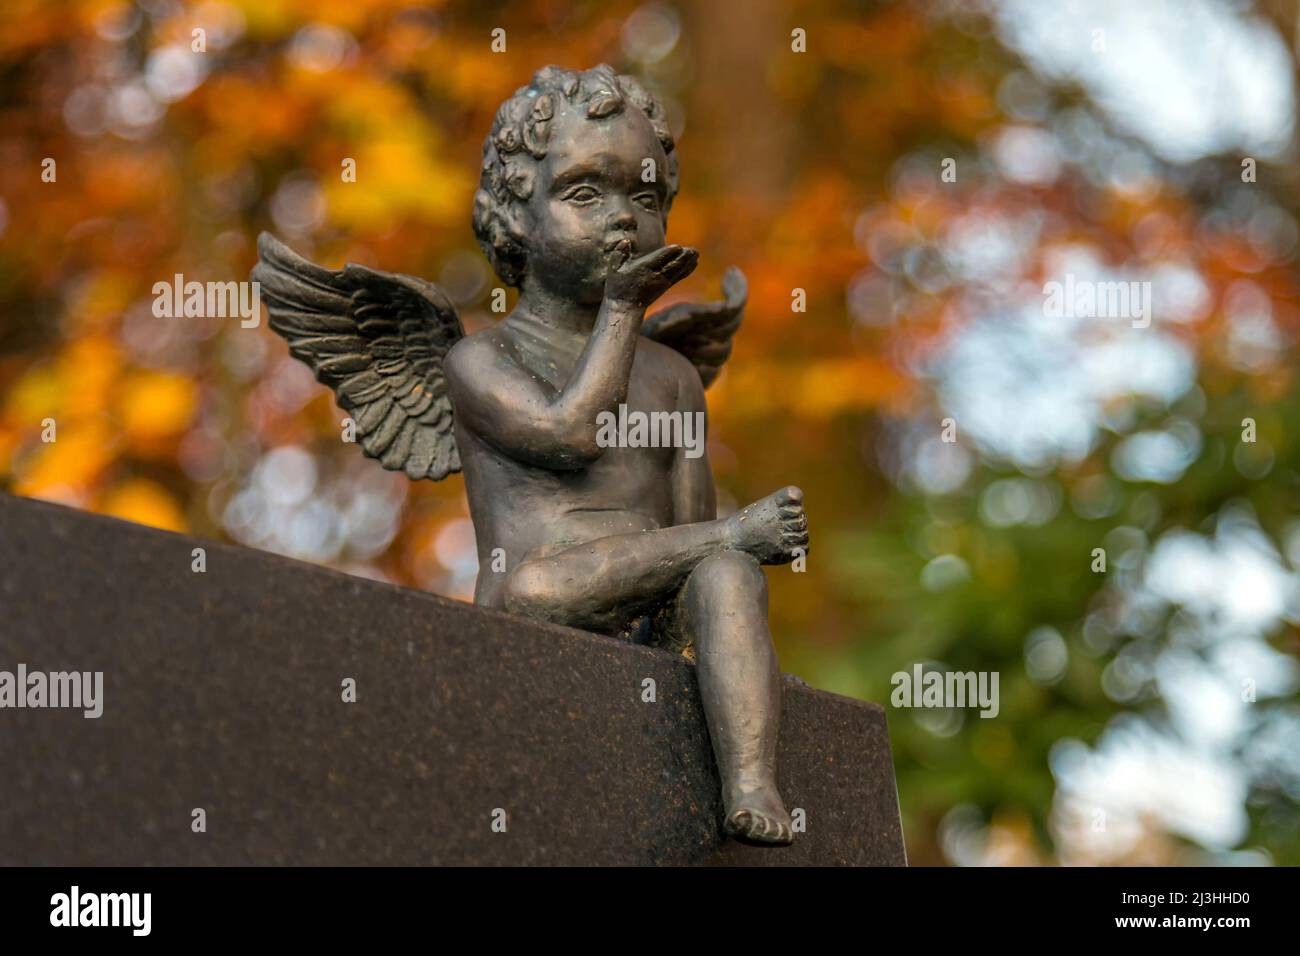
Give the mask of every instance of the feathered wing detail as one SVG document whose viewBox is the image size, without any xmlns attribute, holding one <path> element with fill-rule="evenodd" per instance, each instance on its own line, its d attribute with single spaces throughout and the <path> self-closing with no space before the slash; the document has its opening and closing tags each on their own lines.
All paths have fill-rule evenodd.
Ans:
<svg viewBox="0 0 1300 956">
<path fill-rule="evenodd" d="M 442 366 L 445 355 L 465 333 L 455 308 L 438 286 L 411 276 L 377 271 L 352 263 L 337 271 L 327 270 L 298 255 L 265 231 L 258 240 L 259 261 L 252 271 L 252 279 L 260 284 L 261 299 L 267 304 L 271 328 L 288 341 L 291 354 L 311 367 L 318 380 L 335 391 L 339 405 L 355 419 L 357 439 L 366 455 L 378 460 L 385 469 L 404 471 L 410 478 L 439 480 L 462 469 L 453 429 L 453 415 Z"/>
<path fill-rule="evenodd" d="M 651 316 L 643 323 L 642 334 L 680 352 L 696 367 L 705 389 L 713 383 L 731 352 L 733 338 L 743 319 L 743 310 L 747 300 L 747 281 L 738 268 L 730 267 L 725 272 L 722 285 L 725 299 L 721 302 L 676 304 Z"/>
</svg>

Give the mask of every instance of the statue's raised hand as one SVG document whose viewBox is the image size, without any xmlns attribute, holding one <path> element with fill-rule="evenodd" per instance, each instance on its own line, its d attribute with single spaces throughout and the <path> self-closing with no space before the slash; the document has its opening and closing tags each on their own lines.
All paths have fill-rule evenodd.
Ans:
<svg viewBox="0 0 1300 956">
<path fill-rule="evenodd" d="M 698 261 L 698 250 L 677 245 L 668 245 L 640 257 L 626 261 L 616 269 L 610 271 L 606 279 L 605 296 L 607 300 L 644 308 L 651 304 L 676 283 L 693 272 Z"/>
</svg>

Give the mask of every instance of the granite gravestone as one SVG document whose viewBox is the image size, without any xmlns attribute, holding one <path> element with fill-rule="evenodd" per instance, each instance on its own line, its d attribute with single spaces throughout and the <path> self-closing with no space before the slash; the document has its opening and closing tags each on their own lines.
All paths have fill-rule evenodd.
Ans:
<svg viewBox="0 0 1300 956">
<path fill-rule="evenodd" d="M 40 706 L 0 707 L 0 865 L 459 864 L 905 864 L 885 715 L 880 707 L 807 688 L 787 678 L 779 742 L 780 787 L 803 830 L 790 848 L 760 848 L 725 839 L 718 779 L 693 664 L 678 654 L 547 624 L 347 575 L 250 549 L 183 536 L 0 493 L 0 673 L 50 676 Z M 102 678 L 97 702 L 57 699 L 58 674 Z"/>
</svg>

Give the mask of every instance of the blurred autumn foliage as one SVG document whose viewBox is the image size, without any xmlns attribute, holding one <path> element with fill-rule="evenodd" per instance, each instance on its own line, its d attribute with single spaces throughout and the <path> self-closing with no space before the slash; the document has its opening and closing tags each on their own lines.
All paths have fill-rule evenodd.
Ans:
<svg viewBox="0 0 1300 956">
<path fill-rule="evenodd" d="M 340 442 L 341 411 L 268 330 L 229 319 L 159 319 L 151 311 L 155 282 L 246 280 L 262 228 L 332 268 L 348 260 L 431 278 L 449 290 L 470 330 L 490 324 L 491 275 L 468 226 L 483 139 L 497 105 L 541 66 L 610 64 L 639 76 L 668 104 L 683 174 L 669 236 L 701 249 L 701 269 L 667 300 L 716 297 L 723 268 L 738 264 L 750 279 L 750 307 L 731 362 L 710 395 L 712 460 L 724 509 L 794 481 L 805 489 L 814 546 L 807 573 L 771 572 L 773 624 L 784 668 L 828 689 L 889 704 L 892 675 L 916 664 L 1001 673 L 1000 715 L 889 713 L 911 862 L 1300 862 L 1300 718 L 1295 707 L 1300 397 L 1295 380 L 1297 180 L 1291 144 L 1260 156 L 1255 180 L 1242 179 L 1242 149 L 1209 148 L 1173 158 L 1116 119 L 1084 81 L 1053 76 L 1015 41 L 1016 4 L 872 3 L 429 2 L 400 0 L 6 1 L 0 24 L 0 488 L 201 536 L 220 537 L 467 599 L 476 567 L 461 478 L 412 486 Z M 1157 313 L 1149 334 L 1082 325 L 1058 340 L 1042 331 L 1042 286 L 1067 268 L 1155 281 Z M 1243 526 L 1259 541 L 1281 604 L 1243 578 L 1228 617 L 1161 583 L 1162 544 L 1198 541 L 1205 558 Z M 1222 709 L 1235 735 L 1187 738 L 1186 700 L 1220 700 L 1224 687 L 1181 690 L 1166 676 L 1186 651 L 1234 693 L 1244 673 L 1260 688 L 1247 711 Z M 1107 765 L 1103 736 L 1135 720 L 1160 758 Z M 1296 7 L 1283 2 L 1230 10 L 1284 37 Z M 1215 655 L 1234 639 L 1249 642 L 1255 665 Z M 937 444 L 945 419 L 955 422 L 957 444 Z M 1242 445 L 1244 418 L 1256 422 L 1259 441 Z M 1060 391 L 1081 368 L 1090 377 L 1074 392 Z M 792 51 L 793 30 L 806 31 L 807 53 Z M 1077 415 L 1068 439 L 1052 430 Z"/>
</svg>

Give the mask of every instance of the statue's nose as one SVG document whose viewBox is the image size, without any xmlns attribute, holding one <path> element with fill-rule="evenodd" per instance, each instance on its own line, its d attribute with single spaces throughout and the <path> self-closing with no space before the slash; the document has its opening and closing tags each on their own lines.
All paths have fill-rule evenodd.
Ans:
<svg viewBox="0 0 1300 956">
<path fill-rule="evenodd" d="M 636 218 L 632 211 L 628 208 L 624 208 L 615 212 L 611 213 L 607 220 L 607 228 L 611 230 L 623 230 L 634 231 L 636 228 Z"/>
</svg>

